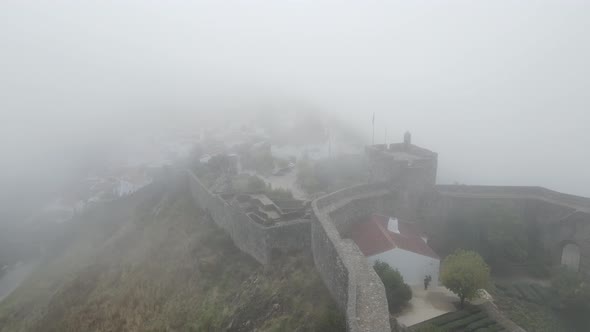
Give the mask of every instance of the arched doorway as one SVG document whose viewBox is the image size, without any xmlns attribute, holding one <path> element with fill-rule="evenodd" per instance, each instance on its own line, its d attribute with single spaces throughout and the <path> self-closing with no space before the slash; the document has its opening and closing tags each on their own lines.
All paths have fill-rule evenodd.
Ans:
<svg viewBox="0 0 590 332">
<path fill-rule="evenodd" d="M 580 256 L 580 249 L 578 245 L 573 243 L 567 243 L 563 248 L 562 253 L 561 264 L 572 270 L 577 271 L 579 270 Z"/>
</svg>

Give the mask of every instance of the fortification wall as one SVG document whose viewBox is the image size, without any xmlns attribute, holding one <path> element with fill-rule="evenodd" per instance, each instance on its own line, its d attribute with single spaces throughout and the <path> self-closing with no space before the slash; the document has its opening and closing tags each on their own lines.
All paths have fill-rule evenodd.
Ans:
<svg viewBox="0 0 590 332">
<path fill-rule="evenodd" d="M 493 204 L 518 215 L 529 225 L 536 228 L 539 239 L 544 247 L 548 249 L 552 264 L 560 264 L 562 250 L 565 243 L 576 243 L 581 249 L 580 271 L 590 274 L 590 199 L 583 197 L 560 193 L 540 187 L 492 186 L 437 185 L 432 192 L 425 196 L 421 205 L 420 217 L 433 227 L 432 234 L 441 233 L 440 229 L 446 228 L 449 216 L 453 213 L 475 207 L 482 204 Z"/>
<path fill-rule="evenodd" d="M 268 227 L 266 228 L 267 236 L 267 247 L 271 249 L 271 255 L 275 253 L 275 252 L 286 253 L 297 250 L 298 251 L 311 251 L 311 224 L 310 220 L 298 220 L 286 223 Z M 275 258 L 271 256 L 270 259 Z"/>
<path fill-rule="evenodd" d="M 196 204 L 208 212 L 214 222 L 228 233 L 237 247 L 263 264 L 269 264 L 272 259 L 272 255 L 277 252 L 287 252 L 295 250 L 308 250 L 310 241 L 310 220 L 298 220 L 268 227 L 256 223 L 237 207 L 232 206 L 219 196 L 210 192 L 191 171 L 187 171 L 190 191 Z"/>
<path fill-rule="evenodd" d="M 581 211 L 590 212 L 590 198 L 572 195 L 558 192 L 541 187 L 527 186 L 491 186 L 469 185 L 438 185 L 434 188 L 437 192 L 456 195 L 469 195 L 471 196 L 482 195 L 487 197 L 494 196 L 509 198 L 526 198 L 545 201 L 551 203 L 562 206 L 570 207 Z"/>
<path fill-rule="evenodd" d="M 347 231 L 351 224 L 358 220 L 361 216 L 376 212 L 387 213 L 391 211 L 391 204 L 396 195 L 387 189 L 388 185 L 383 183 L 374 183 L 354 187 L 342 190 L 315 200 L 312 204 L 314 217 L 311 236 L 313 257 L 317 269 L 324 282 L 337 303 L 346 314 L 348 331 L 391 331 L 387 301 L 383 284 L 355 243 L 349 239 L 343 239 L 341 234 Z M 393 320 L 394 328 L 400 328 Z"/>
</svg>

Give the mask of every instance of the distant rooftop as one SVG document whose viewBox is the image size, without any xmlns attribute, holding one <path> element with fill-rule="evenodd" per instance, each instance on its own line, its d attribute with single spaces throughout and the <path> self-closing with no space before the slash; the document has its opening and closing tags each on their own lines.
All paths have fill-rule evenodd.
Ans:
<svg viewBox="0 0 590 332">
<path fill-rule="evenodd" d="M 410 132 L 405 132 L 402 143 L 382 144 L 371 145 L 366 147 L 366 152 L 371 156 L 389 157 L 395 160 L 406 161 L 412 163 L 413 161 L 435 159 L 437 158 L 437 154 L 431 151 L 412 144 L 412 136 Z"/>
<path fill-rule="evenodd" d="M 405 160 L 407 161 L 424 160 L 436 158 L 437 154 L 431 151 L 417 146 L 410 143 L 409 144 L 403 143 L 394 143 L 389 145 L 383 144 L 372 145 L 366 147 L 367 153 L 376 154 L 380 154 L 383 156 L 388 156 L 396 160 Z"/>
</svg>

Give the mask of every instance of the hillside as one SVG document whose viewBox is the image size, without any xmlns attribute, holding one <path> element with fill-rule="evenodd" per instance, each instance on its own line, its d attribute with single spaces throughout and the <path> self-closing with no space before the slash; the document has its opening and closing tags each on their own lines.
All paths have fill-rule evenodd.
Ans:
<svg viewBox="0 0 590 332">
<path fill-rule="evenodd" d="M 0 331 L 249 331 L 337 331 L 344 330 L 344 319 L 335 306 L 314 269 L 311 258 L 303 254 L 285 257 L 270 268 L 265 268 L 235 248 L 227 235 L 210 223 L 203 212 L 193 207 L 187 193 L 182 190 L 171 191 L 153 185 L 134 197 L 83 215 L 65 234 L 61 244 L 15 292 L 0 304 Z"/>
</svg>

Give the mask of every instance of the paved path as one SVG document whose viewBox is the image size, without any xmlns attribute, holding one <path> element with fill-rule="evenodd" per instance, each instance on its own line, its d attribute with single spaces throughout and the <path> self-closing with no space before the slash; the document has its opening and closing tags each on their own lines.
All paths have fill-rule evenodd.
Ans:
<svg viewBox="0 0 590 332">
<path fill-rule="evenodd" d="M 440 286 L 425 291 L 422 286 L 413 286 L 412 288 L 413 296 L 407 308 L 399 314 L 396 317 L 399 323 L 403 324 L 406 326 L 411 326 L 449 312 L 456 311 L 456 307 L 452 303 L 458 301 L 458 297 L 444 287 Z"/>
</svg>

